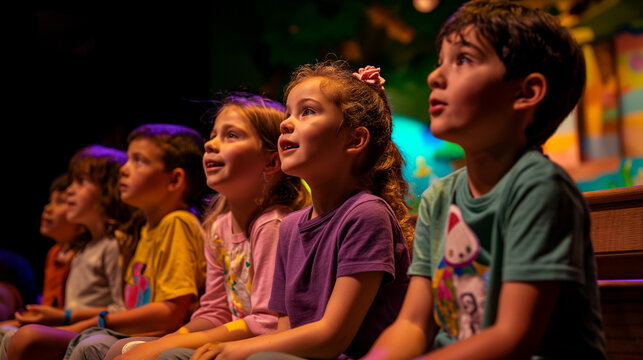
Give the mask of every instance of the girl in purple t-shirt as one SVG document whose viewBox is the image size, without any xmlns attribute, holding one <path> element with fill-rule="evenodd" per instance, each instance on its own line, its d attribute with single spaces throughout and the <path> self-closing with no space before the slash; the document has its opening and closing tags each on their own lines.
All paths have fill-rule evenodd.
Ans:
<svg viewBox="0 0 643 360">
<path fill-rule="evenodd" d="M 287 87 L 286 119 L 282 121 L 279 142 L 279 154 L 284 172 L 304 179 L 311 189 L 313 205 L 284 217 L 281 227 L 273 285 L 269 307 L 279 314 L 278 331 L 255 338 L 200 347 L 192 359 L 238 359 L 254 354 L 252 359 L 283 358 L 286 354 L 308 358 L 356 358 L 364 355 L 381 331 L 394 320 L 400 308 L 408 282 L 406 273 L 409 261 L 406 239 L 411 239 L 413 233 L 404 199 L 408 186 L 401 174 L 403 161 L 398 149 L 391 139 L 392 117 L 378 68 L 367 67 L 353 74 L 342 61 L 329 61 L 300 67 Z"/>
</svg>

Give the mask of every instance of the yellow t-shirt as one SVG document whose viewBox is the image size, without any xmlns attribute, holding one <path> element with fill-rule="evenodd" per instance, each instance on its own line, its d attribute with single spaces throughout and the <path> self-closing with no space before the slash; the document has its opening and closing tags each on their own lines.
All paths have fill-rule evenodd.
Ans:
<svg viewBox="0 0 643 360">
<path fill-rule="evenodd" d="M 188 211 L 178 210 L 167 214 L 156 227 L 150 229 L 147 223 L 141 230 L 141 236 L 134 255 L 127 270 L 125 281 L 125 304 L 128 309 L 138 307 L 153 302 L 160 302 L 190 294 L 194 295 L 193 310 L 198 306 L 198 299 L 204 288 L 206 263 L 203 248 L 203 241 L 204 233 L 198 218 Z"/>
</svg>

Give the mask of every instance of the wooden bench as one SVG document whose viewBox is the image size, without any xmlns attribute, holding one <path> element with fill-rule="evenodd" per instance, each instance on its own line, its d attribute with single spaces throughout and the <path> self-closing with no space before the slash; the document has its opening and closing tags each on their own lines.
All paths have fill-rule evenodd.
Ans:
<svg viewBox="0 0 643 360">
<path fill-rule="evenodd" d="M 591 210 L 591 236 L 596 257 L 603 318 L 609 360 L 618 360 L 643 359 L 643 186 L 633 187 L 583 193 Z"/>
</svg>

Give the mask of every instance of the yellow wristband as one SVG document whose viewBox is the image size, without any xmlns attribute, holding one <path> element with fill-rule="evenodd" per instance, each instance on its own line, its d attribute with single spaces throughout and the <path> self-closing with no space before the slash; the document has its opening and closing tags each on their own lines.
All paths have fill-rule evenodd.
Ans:
<svg viewBox="0 0 643 360">
<path fill-rule="evenodd" d="M 182 335 L 190 333 L 190 332 L 187 328 L 183 327 L 180 328 L 176 331 L 177 333 Z"/>
<path fill-rule="evenodd" d="M 240 330 L 249 331 L 247 325 L 243 319 L 239 319 L 225 324 L 223 326 L 230 332 L 237 330 Z"/>
</svg>

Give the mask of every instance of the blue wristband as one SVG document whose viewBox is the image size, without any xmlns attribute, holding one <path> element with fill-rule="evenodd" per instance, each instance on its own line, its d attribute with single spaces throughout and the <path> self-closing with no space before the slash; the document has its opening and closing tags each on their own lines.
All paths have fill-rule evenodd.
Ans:
<svg viewBox="0 0 643 360">
<path fill-rule="evenodd" d="M 106 316 L 109 312 L 105 310 L 98 313 L 98 327 L 103 328 L 105 328 L 105 318 Z"/>
<path fill-rule="evenodd" d="M 65 316 L 64 315 L 63 325 L 69 325 L 71 320 L 71 311 L 70 309 L 66 309 L 64 312 Z"/>
</svg>

